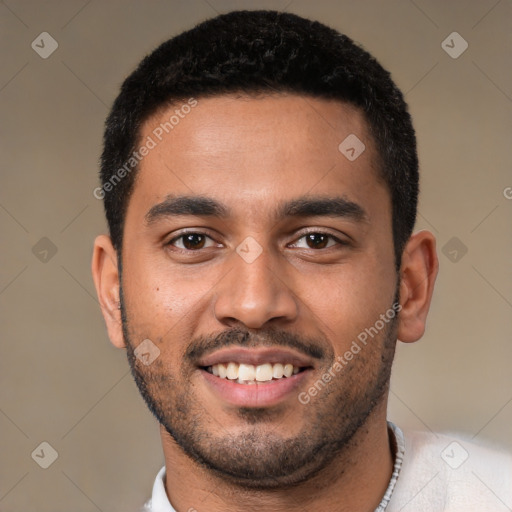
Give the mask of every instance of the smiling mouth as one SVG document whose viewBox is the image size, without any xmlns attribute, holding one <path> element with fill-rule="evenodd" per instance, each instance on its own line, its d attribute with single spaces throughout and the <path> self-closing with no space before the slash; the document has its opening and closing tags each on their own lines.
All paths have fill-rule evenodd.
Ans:
<svg viewBox="0 0 512 512">
<path fill-rule="evenodd" d="M 265 384 L 275 381 L 289 378 L 308 369 L 310 367 L 302 367 L 296 366 L 291 363 L 281 364 L 283 363 L 267 363 L 256 365 L 232 362 L 221 363 L 209 366 L 202 367 L 202 369 L 213 375 L 222 379 L 229 380 L 241 384 L 251 385 L 258 384 Z"/>
</svg>

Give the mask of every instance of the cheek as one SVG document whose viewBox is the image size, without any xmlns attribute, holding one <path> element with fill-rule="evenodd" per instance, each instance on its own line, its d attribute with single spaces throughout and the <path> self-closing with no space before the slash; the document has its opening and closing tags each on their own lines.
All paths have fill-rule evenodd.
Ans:
<svg viewBox="0 0 512 512">
<path fill-rule="evenodd" d="M 366 256 L 361 256 L 360 260 L 342 265 L 325 276 L 318 277 L 304 289 L 304 302 L 303 306 L 307 315 L 309 309 L 313 314 L 313 321 L 317 323 L 328 338 L 332 340 L 335 350 L 338 354 L 347 350 L 360 333 L 371 327 L 392 305 L 395 289 L 395 277 L 388 263 L 384 265 L 374 258 Z"/>
<path fill-rule="evenodd" d="M 182 266 L 172 265 L 168 258 L 163 254 L 149 255 L 142 253 L 132 256 L 131 260 L 125 263 L 123 271 L 123 291 L 131 329 L 148 333 L 147 338 L 152 336 L 155 340 L 182 335 L 188 330 L 187 326 L 208 307 L 208 302 L 216 283 L 222 275 L 219 269 L 210 268 L 208 272 L 192 266 Z"/>
</svg>

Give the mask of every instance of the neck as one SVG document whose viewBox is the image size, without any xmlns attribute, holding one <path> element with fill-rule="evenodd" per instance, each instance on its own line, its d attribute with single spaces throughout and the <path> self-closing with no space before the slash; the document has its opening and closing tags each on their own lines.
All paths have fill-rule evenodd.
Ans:
<svg viewBox="0 0 512 512">
<path fill-rule="evenodd" d="M 161 435 L 166 467 L 165 485 L 169 499 L 177 512 L 196 512 L 206 510 L 210 512 L 233 511 L 288 511 L 296 505 L 298 509 L 321 510 L 330 510 L 338 512 L 353 512 L 373 510 L 378 506 L 387 488 L 393 470 L 393 462 L 386 419 L 387 400 L 383 400 L 374 410 L 365 423 L 360 427 L 342 453 L 312 478 L 295 486 L 281 489 L 261 490 L 237 486 L 213 473 L 188 457 L 162 426 Z"/>
</svg>

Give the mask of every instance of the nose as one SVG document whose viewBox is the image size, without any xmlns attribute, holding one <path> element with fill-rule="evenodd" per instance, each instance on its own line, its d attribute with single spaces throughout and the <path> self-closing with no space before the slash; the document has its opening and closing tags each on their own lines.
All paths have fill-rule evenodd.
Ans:
<svg viewBox="0 0 512 512">
<path fill-rule="evenodd" d="M 272 256 L 266 250 L 254 259 L 242 257 L 239 253 L 233 252 L 231 259 L 231 270 L 219 284 L 215 298 L 214 310 L 216 319 L 221 323 L 228 325 L 243 323 L 247 328 L 258 329 L 270 322 L 279 322 L 289 323 L 297 318 L 298 310 L 298 302 L 287 282 L 285 269 L 279 267 L 278 263 L 280 259 L 278 255 Z M 283 258 L 283 265 L 289 265 Z"/>
</svg>

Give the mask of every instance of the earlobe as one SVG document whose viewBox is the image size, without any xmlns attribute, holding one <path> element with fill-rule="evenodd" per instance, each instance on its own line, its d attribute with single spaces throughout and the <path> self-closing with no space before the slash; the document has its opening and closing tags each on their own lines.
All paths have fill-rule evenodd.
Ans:
<svg viewBox="0 0 512 512">
<path fill-rule="evenodd" d="M 95 286 L 103 316 L 105 320 L 110 340 L 115 347 L 122 348 L 126 347 L 122 330 L 120 303 L 120 288 L 117 255 L 117 253 L 109 236 L 103 235 L 99 235 L 95 241 L 91 269 Z"/>
<path fill-rule="evenodd" d="M 421 338 L 424 333 L 427 316 L 431 301 L 439 264 L 436 252 L 435 236 L 428 231 L 419 231 L 410 237 L 403 252 L 400 274 L 400 299 L 401 309 L 399 317 L 398 339 L 404 342 L 414 342 Z"/>
</svg>

